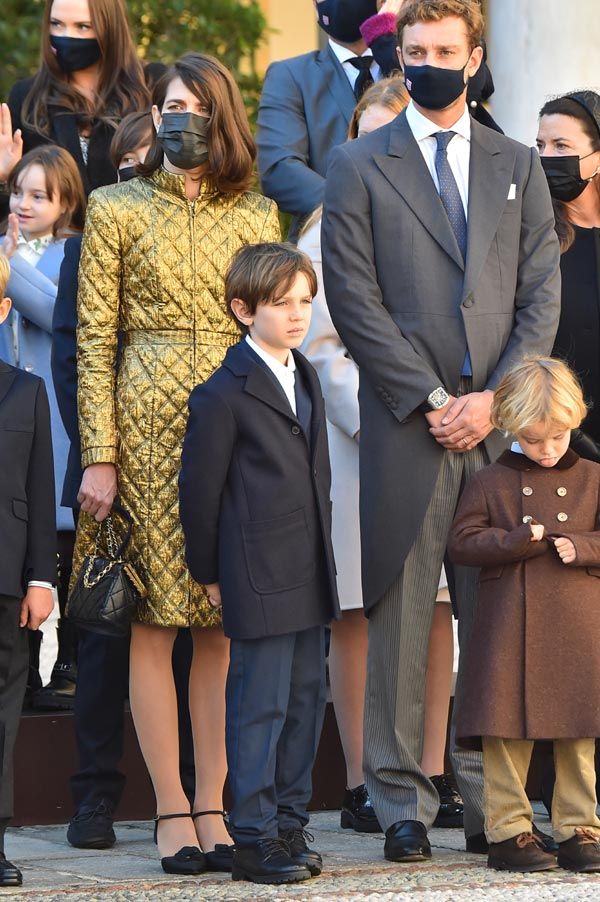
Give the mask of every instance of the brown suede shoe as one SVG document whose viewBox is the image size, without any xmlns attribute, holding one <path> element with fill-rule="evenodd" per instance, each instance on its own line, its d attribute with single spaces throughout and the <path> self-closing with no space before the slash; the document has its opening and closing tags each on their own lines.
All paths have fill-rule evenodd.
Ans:
<svg viewBox="0 0 600 902">
<path fill-rule="evenodd" d="M 558 866 L 564 869 L 577 872 L 600 872 L 600 839 L 596 833 L 586 828 L 578 828 L 572 838 L 559 844 L 558 859 Z"/>
<path fill-rule="evenodd" d="M 498 870 L 505 870 L 526 873 L 555 869 L 558 865 L 556 858 L 544 850 L 539 840 L 531 832 L 524 832 L 501 843 L 489 843 L 488 862 L 488 867 Z"/>
</svg>

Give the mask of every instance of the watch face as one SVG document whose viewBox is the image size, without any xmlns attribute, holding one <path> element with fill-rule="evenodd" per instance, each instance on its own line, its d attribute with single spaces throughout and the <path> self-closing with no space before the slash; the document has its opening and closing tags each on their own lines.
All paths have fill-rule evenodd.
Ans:
<svg viewBox="0 0 600 902">
<path fill-rule="evenodd" d="M 445 406 L 449 399 L 449 396 L 445 390 L 441 387 L 439 387 L 430 394 L 428 398 L 428 402 L 433 409 L 439 409 Z"/>
</svg>

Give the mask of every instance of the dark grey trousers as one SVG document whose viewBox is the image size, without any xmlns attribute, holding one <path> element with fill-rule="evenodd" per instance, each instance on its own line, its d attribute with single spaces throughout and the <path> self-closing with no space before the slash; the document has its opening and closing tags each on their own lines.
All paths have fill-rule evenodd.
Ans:
<svg viewBox="0 0 600 902">
<path fill-rule="evenodd" d="M 13 814 L 14 789 L 13 780 L 13 755 L 26 685 L 29 659 L 28 630 L 19 627 L 20 604 L 18 599 L 0 595 L 0 852 L 4 847 L 4 832 Z"/>
<path fill-rule="evenodd" d="M 369 640 L 364 735 L 364 762 L 366 783 L 383 830 L 400 820 L 418 820 L 429 828 L 437 815 L 439 799 L 436 789 L 420 768 L 423 740 L 424 707 L 429 640 L 434 605 L 449 532 L 461 490 L 467 478 L 489 462 L 484 446 L 480 445 L 465 454 L 446 452 L 431 501 L 417 538 L 398 577 L 377 603 L 369 618 Z M 483 831 L 482 793 L 483 789 L 481 753 L 452 747 L 452 760 L 459 787 L 465 803 L 465 833 L 469 836 Z M 455 599 L 459 616 L 459 640 L 463 653 L 470 633 L 477 592 L 478 570 L 454 567 Z M 460 703 L 460 666 L 454 712 Z"/>
</svg>

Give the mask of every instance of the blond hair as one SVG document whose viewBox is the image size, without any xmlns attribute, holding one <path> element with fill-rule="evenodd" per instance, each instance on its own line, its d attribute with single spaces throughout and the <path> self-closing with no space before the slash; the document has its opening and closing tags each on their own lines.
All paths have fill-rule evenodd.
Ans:
<svg viewBox="0 0 600 902">
<path fill-rule="evenodd" d="M 7 257 L 0 251 L 0 302 L 5 296 L 7 287 L 10 276 L 10 265 Z"/>
<path fill-rule="evenodd" d="M 587 408 L 581 387 L 574 373 L 564 362 L 556 358 L 534 357 L 525 360 L 513 367 L 503 378 L 496 389 L 491 411 L 491 421 L 494 426 L 508 434 L 517 435 L 539 421 L 569 429 L 578 427 L 587 414 Z"/>
<path fill-rule="evenodd" d="M 401 48 L 404 29 L 419 22 L 436 22 L 449 17 L 456 17 L 461 19 L 465 22 L 471 51 L 482 43 L 484 28 L 484 20 L 478 0 L 410 0 L 402 6 L 398 18 L 397 27 L 398 43 Z"/>
</svg>

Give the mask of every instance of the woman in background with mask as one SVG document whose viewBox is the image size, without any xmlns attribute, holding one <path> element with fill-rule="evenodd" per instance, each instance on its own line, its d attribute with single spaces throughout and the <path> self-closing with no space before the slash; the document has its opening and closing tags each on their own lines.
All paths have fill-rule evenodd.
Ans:
<svg viewBox="0 0 600 902">
<path fill-rule="evenodd" d="M 109 148 L 114 131 L 122 117 L 131 112 L 149 110 L 150 94 L 147 86 L 164 72 L 164 66 L 155 63 L 144 68 L 138 57 L 131 33 L 124 0 L 46 0 L 42 25 L 40 69 L 33 77 L 17 82 L 11 90 L 7 104 L 2 104 L 0 123 L 0 183 L 24 153 L 40 144 L 55 143 L 69 151 L 77 163 L 87 195 L 94 188 L 114 183 L 117 177 L 109 155 Z"/>
<path fill-rule="evenodd" d="M 553 200 L 557 232 L 561 247 L 562 304 L 559 327 L 552 355 L 565 359 L 581 378 L 586 399 L 592 406 L 582 426 L 583 432 L 599 446 L 577 444 L 578 453 L 597 460 L 600 447 L 600 96 L 593 91 L 585 90 L 564 95 L 546 103 L 540 113 L 537 143 Z M 585 442 L 585 435 L 579 441 Z"/>
<path fill-rule="evenodd" d="M 134 519 L 132 555 L 148 593 L 138 610 L 131 630 L 130 703 L 140 744 L 157 797 L 157 840 L 164 870 L 192 875 L 206 869 L 231 870 L 232 850 L 221 812 L 225 774 L 225 686 L 229 647 L 220 627 L 220 613 L 190 577 L 184 559 L 184 539 L 178 516 L 178 476 L 189 394 L 194 386 L 210 376 L 240 335 L 223 304 L 223 277 L 234 254 L 245 243 L 280 240 L 277 205 L 250 191 L 255 150 L 241 96 L 231 74 L 214 58 L 189 52 L 171 66 L 155 88 L 153 114 L 156 133 L 144 164 L 137 166 L 138 178 L 94 192 L 90 199 L 81 256 L 78 307 L 78 402 L 84 474 L 78 499 L 81 505 L 76 551 L 78 562 L 93 546 L 99 522 L 106 517 L 117 494 Z M 179 776 L 177 709 L 171 658 L 178 627 L 191 627 L 194 647 L 189 700 L 195 751 L 196 792 L 192 815 Z M 117 378 L 114 373 L 118 330 L 124 339 Z"/>
</svg>

